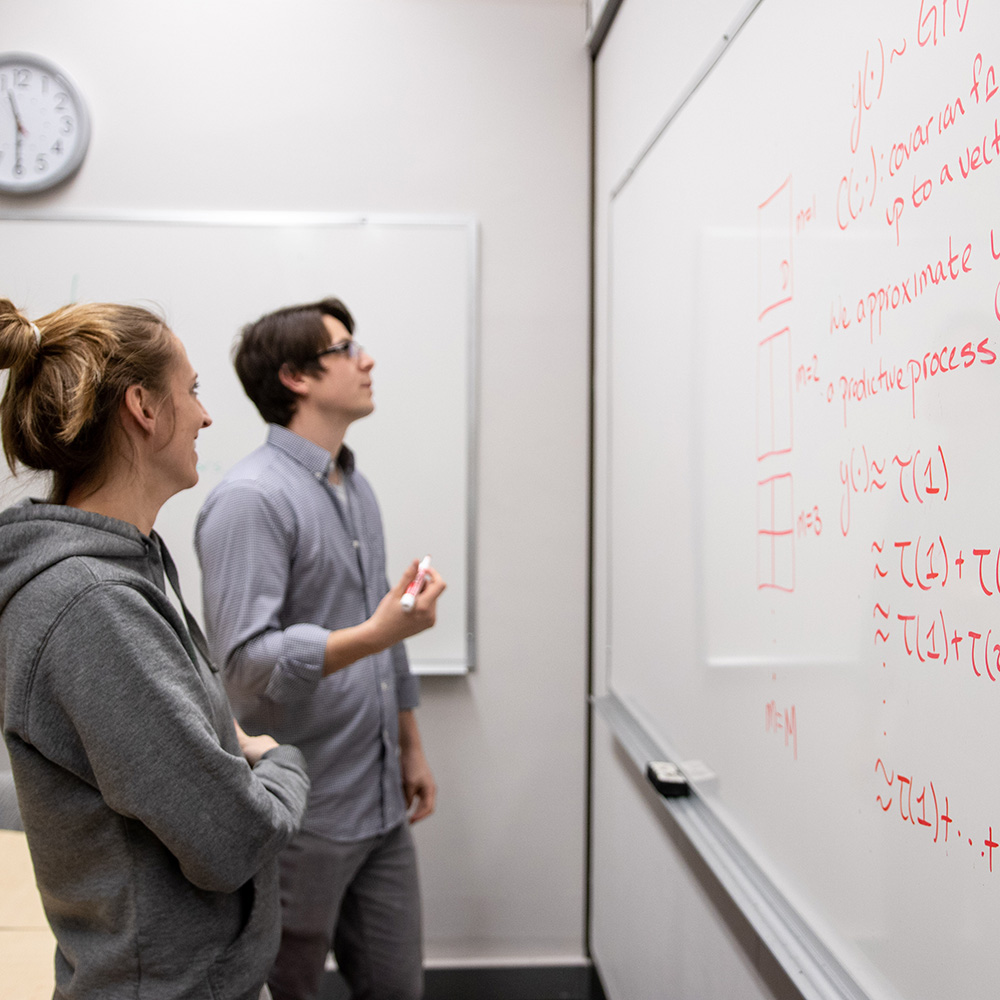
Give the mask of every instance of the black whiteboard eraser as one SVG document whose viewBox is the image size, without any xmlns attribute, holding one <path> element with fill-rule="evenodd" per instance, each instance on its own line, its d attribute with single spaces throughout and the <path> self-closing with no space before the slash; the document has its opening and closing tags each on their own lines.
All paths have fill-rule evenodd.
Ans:
<svg viewBox="0 0 1000 1000">
<path fill-rule="evenodd" d="M 649 781 L 663 797 L 683 797 L 689 794 L 690 789 L 686 778 L 676 765 L 668 762 L 658 761 L 650 761 L 647 766 L 646 775 Z"/>
</svg>

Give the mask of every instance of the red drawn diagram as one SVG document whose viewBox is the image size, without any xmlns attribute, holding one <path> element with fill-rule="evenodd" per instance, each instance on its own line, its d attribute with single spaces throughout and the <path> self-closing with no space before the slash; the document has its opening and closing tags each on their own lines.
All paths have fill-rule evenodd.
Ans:
<svg viewBox="0 0 1000 1000">
<path fill-rule="evenodd" d="M 794 590 L 795 577 L 794 536 L 795 521 L 793 507 L 792 475 L 787 472 L 759 481 L 757 489 L 757 511 L 758 556 L 757 589 L 773 589 L 790 592 Z"/>
<path fill-rule="evenodd" d="M 792 179 L 790 175 L 780 187 L 758 206 L 758 319 L 779 306 L 791 301 L 793 288 L 792 249 L 793 221 L 792 190 Z"/>
<path fill-rule="evenodd" d="M 786 327 L 759 342 L 757 352 L 757 456 L 759 460 L 771 455 L 790 453 L 792 449 L 792 400 L 793 378 L 790 328 Z"/>
<path fill-rule="evenodd" d="M 794 590 L 795 572 L 793 481 L 788 466 L 793 447 L 793 405 L 794 375 L 792 357 L 792 328 L 775 321 L 776 311 L 792 302 L 793 295 L 792 246 L 794 223 L 792 196 L 792 178 L 790 174 L 757 208 L 758 246 L 758 323 L 767 322 L 770 330 L 756 344 L 756 456 L 761 471 L 757 486 L 757 545 L 758 557 L 757 588 L 790 592 Z M 772 473 L 770 468 L 776 464 L 781 466 Z"/>
</svg>

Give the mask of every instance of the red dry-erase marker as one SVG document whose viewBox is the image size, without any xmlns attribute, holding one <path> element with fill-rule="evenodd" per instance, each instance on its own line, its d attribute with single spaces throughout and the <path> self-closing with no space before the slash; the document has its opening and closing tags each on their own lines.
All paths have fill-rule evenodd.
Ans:
<svg viewBox="0 0 1000 1000">
<path fill-rule="evenodd" d="M 413 609 L 416 597 L 422 588 L 424 584 L 430 564 L 431 555 L 427 555 L 419 562 L 417 575 L 407 588 L 401 599 L 401 605 L 404 611 L 410 611 Z"/>
</svg>

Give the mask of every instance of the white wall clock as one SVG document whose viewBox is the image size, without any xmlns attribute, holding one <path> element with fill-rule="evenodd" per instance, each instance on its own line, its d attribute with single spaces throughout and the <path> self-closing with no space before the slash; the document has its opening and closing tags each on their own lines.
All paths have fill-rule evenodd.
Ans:
<svg viewBox="0 0 1000 1000">
<path fill-rule="evenodd" d="M 49 61 L 33 55 L 21 53 L 0 53 L 0 194 L 26 194 L 44 191 L 64 182 L 78 170 L 86 154 L 90 136 L 89 114 L 80 92 L 63 71 Z"/>
</svg>

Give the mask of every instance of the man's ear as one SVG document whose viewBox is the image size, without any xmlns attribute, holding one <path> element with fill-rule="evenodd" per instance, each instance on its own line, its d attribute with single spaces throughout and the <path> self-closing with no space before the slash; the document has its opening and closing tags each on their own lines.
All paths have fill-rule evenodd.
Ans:
<svg viewBox="0 0 1000 1000">
<path fill-rule="evenodd" d="M 281 367 L 278 372 L 279 379 L 284 386 L 297 395 L 306 395 L 308 391 L 308 382 L 305 374 L 294 369 L 286 362 Z"/>
<path fill-rule="evenodd" d="M 123 409 L 135 422 L 140 428 L 148 434 L 152 433 L 156 417 L 156 409 L 155 402 L 151 394 L 140 384 L 130 385 L 126 390 L 122 403 Z"/>
</svg>

